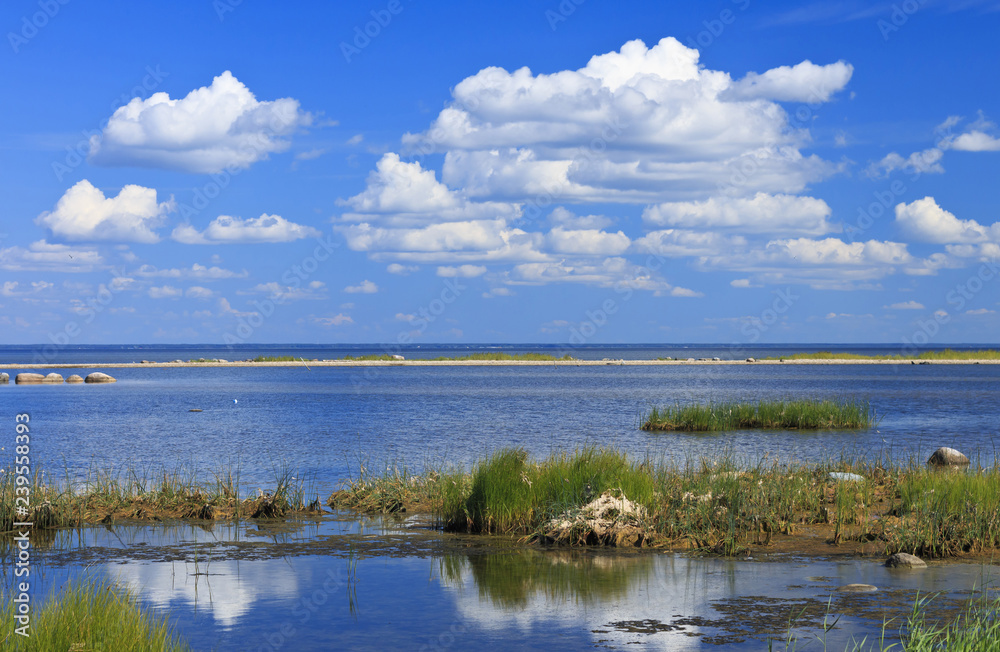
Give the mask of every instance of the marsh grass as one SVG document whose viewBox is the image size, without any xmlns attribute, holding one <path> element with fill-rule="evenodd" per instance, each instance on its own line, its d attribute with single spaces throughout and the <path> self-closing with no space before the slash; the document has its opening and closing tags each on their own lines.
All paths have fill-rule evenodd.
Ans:
<svg viewBox="0 0 1000 652">
<path fill-rule="evenodd" d="M 179 468 L 171 471 L 161 467 L 92 467 L 81 482 L 60 482 L 40 472 L 32 476 L 29 495 L 30 509 L 27 520 L 17 513 L 16 479 L 9 468 L 0 473 L 0 534 L 12 532 L 15 520 L 33 522 L 33 533 L 47 529 L 91 523 L 108 523 L 120 520 L 279 518 L 294 513 L 303 513 L 320 510 L 318 498 L 307 482 L 286 465 L 274 464 L 271 469 L 274 476 L 272 488 L 267 491 L 260 488 L 248 495 L 242 490 L 240 465 L 231 463 L 212 473 L 213 480 L 203 482 L 192 469 Z"/>
<path fill-rule="evenodd" d="M 472 475 L 469 493 L 465 498 L 454 493 L 444 507 L 444 519 L 448 529 L 492 533 L 525 533 L 533 531 L 544 521 L 581 506 L 609 490 L 619 490 L 632 501 L 647 506 L 655 505 L 657 493 L 656 478 L 639 464 L 629 461 L 623 453 L 610 449 L 586 448 L 574 454 L 556 454 L 541 463 L 530 462 L 524 449 L 502 449 L 477 465 Z"/>
<path fill-rule="evenodd" d="M 962 351 L 951 349 L 945 349 L 938 351 L 928 351 L 915 355 L 903 355 L 899 354 L 887 355 L 865 355 L 843 352 L 834 353 L 829 351 L 824 351 L 809 353 L 797 353 L 785 356 L 760 358 L 763 360 L 888 360 L 924 360 L 928 361 L 939 360 L 1000 360 L 1000 350 L 987 349 L 971 351 Z"/>
<path fill-rule="evenodd" d="M 892 515 L 899 518 L 887 532 L 887 537 L 900 550 L 923 556 L 939 557 L 967 553 L 980 553 L 1000 548 L 1000 471 L 995 467 L 989 470 L 949 471 L 915 470 L 901 478 L 898 485 L 899 503 L 893 510 Z"/>
<path fill-rule="evenodd" d="M 700 550 L 732 556 L 772 543 L 775 537 L 798 534 L 805 525 L 817 529 L 829 544 L 861 544 L 870 552 L 908 552 L 928 558 L 1000 550 L 1000 467 L 966 472 L 934 472 L 920 465 L 844 457 L 835 461 L 811 465 L 781 464 L 761 460 L 747 465 L 730 457 L 680 466 L 648 459 L 637 461 L 614 449 L 588 448 L 572 453 L 558 453 L 537 461 L 521 449 L 502 449 L 481 460 L 468 472 L 433 470 L 414 475 L 397 463 L 375 471 L 362 467 L 363 474 L 328 499 L 331 506 L 369 512 L 425 511 L 436 515 L 444 529 L 462 532 L 511 535 L 543 540 L 551 521 L 578 516 L 585 505 L 609 491 L 643 506 L 641 545 Z M 862 481 L 836 480 L 831 472 L 860 475 Z M 596 541 L 585 532 L 573 538 L 575 542 Z"/>
<path fill-rule="evenodd" d="M 949 652 L 978 652 L 1000 650 L 1000 598 L 990 598 L 986 590 L 977 591 L 958 614 L 943 622 L 929 616 L 936 595 L 917 596 L 904 624 L 894 632 L 892 628 L 892 621 L 884 621 L 877 641 L 869 641 L 867 637 L 859 641 L 853 639 L 845 648 L 845 652 L 937 652 L 943 650 Z M 797 641 L 792 632 L 797 617 L 793 613 L 789 621 L 788 631 L 783 641 L 785 652 L 797 649 Z M 828 649 L 824 635 L 840 620 L 830 613 L 831 607 L 829 603 L 822 631 L 819 637 L 824 649 Z M 776 650 L 773 639 L 768 646 L 769 650 Z"/>
<path fill-rule="evenodd" d="M 306 360 L 304 357 L 299 356 L 283 355 L 277 356 L 259 355 L 249 360 L 251 362 L 312 362 L 317 360 L 315 359 Z"/>
<path fill-rule="evenodd" d="M 16 613 L 15 606 L 10 596 L 5 600 L 0 628 L 0 648 L 44 652 L 55 650 L 112 650 L 124 652 L 179 652 L 191 649 L 175 635 L 168 621 L 139 606 L 136 596 L 130 591 L 91 581 L 81 581 L 66 586 L 38 610 L 32 612 L 28 639 L 15 633 L 14 629 L 19 626 L 14 617 Z"/>
<path fill-rule="evenodd" d="M 339 360 L 348 361 L 384 361 L 389 362 L 398 361 L 389 354 L 367 354 L 357 356 L 347 355 L 337 359 Z"/>
<path fill-rule="evenodd" d="M 501 352 L 493 352 L 489 353 L 475 353 L 463 356 L 456 356 L 452 357 L 444 356 L 431 359 L 437 361 L 571 361 L 575 359 L 568 354 L 559 357 L 549 354 L 529 352 L 513 354 Z"/>
<path fill-rule="evenodd" d="M 869 402 L 855 400 L 835 401 L 798 400 L 794 401 L 724 402 L 705 405 L 677 405 L 665 407 L 653 407 L 642 419 L 641 429 L 649 431 L 720 431 L 750 429 L 862 429 L 874 426 L 877 422 L 874 411 Z"/>
</svg>

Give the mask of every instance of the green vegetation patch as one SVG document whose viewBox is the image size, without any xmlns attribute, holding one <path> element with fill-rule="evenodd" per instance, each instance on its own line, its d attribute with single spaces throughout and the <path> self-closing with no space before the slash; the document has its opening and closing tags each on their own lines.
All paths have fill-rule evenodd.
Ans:
<svg viewBox="0 0 1000 652">
<path fill-rule="evenodd" d="M 241 491 L 239 466 L 229 465 L 212 474 L 213 480 L 199 480 L 191 470 L 181 469 L 171 471 L 149 468 L 91 469 L 83 482 L 76 486 L 66 482 L 61 483 L 39 471 L 31 477 L 28 486 L 31 499 L 27 518 L 18 512 L 16 475 L 9 469 L 0 473 L 0 535 L 12 535 L 14 521 L 33 522 L 32 536 L 52 529 L 90 523 L 110 523 L 117 520 L 161 520 L 165 518 L 207 520 L 249 518 L 280 518 L 289 514 L 314 512 L 322 509 L 317 496 L 307 504 L 309 493 L 304 481 L 286 466 L 274 467 L 274 484 L 266 491 L 260 488 L 248 495 Z"/>
<path fill-rule="evenodd" d="M 983 360 L 1000 360 L 1000 351 L 991 349 L 962 351 L 950 349 L 945 349 L 940 351 L 927 351 L 914 356 L 898 354 L 890 355 L 864 355 L 852 353 L 835 353 L 828 351 L 809 353 L 799 353 L 777 357 L 759 358 L 763 360 L 875 360 L 887 361 L 924 360 L 928 361 L 939 360 L 943 361 L 952 360 L 968 360 L 972 361 Z"/>
<path fill-rule="evenodd" d="M 643 419 L 641 429 L 651 431 L 721 431 L 751 429 L 862 429 L 874 426 L 876 422 L 874 411 L 868 402 L 856 401 L 825 401 L 802 400 L 794 401 L 727 402 L 695 405 L 652 408 Z"/>
<path fill-rule="evenodd" d="M 380 473 L 368 471 L 329 498 L 329 506 L 371 512 L 422 511 L 436 515 L 442 527 L 452 531 L 513 535 L 533 540 L 624 545 L 586 516 L 587 506 L 608 496 L 626 498 L 641 509 L 627 524 L 641 535 L 628 540 L 633 545 L 699 550 L 726 555 L 744 554 L 754 546 L 768 546 L 776 535 L 795 535 L 804 525 L 830 544 L 863 544 L 871 552 L 908 552 L 928 559 L 1000 551 L 1000 467 L 962 471 L 937 471 L 915 463 L 900 465 L 883 460 L 867 461 L 848 460 L 810 465 L 759 462 L 746 468 L 728 459 L 680 466 L 648 460 L 636 461 L 613 449 L 589 448 L 573 453 L 559 453 L 542 460 L 532 460 L 523 449 L 502 449 L 476 463 L 470 472 L 433 470 L 413 475 L 397 464 Z M 568 537 L 552 537 L 553 523 L 571 520 L 578 528 Z"/>
<path fill-rule="evenodd" d="M 475 353 L 463 356 L 450 357 L 444 356 L 432 359 L 436 361 L 555 361 L 559 360 L 564 361 L 568 361 L 575 360 L 569 354 L 559 357 L 549 354 L 531 352 L 514 354 L 500 352 L 490 353 Z"/>
<path fill-rule="evenodd" d="M 0 629 L 0 648 L 17 650 L 47 652 L 55 650 L 114 650 L 124 652 L 177 652 L 190 650 L 188 646 L 175 636 L 166 619 L 160 618 L 139 606 L 136 596 L 129 591 L 91 581 L 84 581 L 67 585 L 59 594 L 54 596 L 38 611 L 32 612 L 28 638 L 14 632 L 19 623 L 15 620 L 16 608 L 11 596 L 5 601 Z"/>
</svg>

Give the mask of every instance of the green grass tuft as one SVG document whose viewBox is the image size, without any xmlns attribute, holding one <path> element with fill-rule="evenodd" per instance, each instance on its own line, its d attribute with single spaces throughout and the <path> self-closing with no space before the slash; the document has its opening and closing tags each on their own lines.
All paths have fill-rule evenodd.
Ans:
<svg viewBox="0 0 1000 652">
<path fill-rule="evenodd" d="M 922 360 L 930 361 L 935 360 L 1000 360 L 1000 350 L 987 349 L 972 351 L 961 351 L 950 349 L 946 349 L 938 351 L 927 351 L 914 356 L 898 354 L 888 355 L 865 355 L 843 352 L 834 353 L 829 351 L 824 351 L 809 353 L 796 353 L 790 355 L 760 358 L 762 360 L 879 360 L 887 361 Z"/>
<path fill-rule="evenodd" d="M 655 407 L 644 417 L 641 429 L 649 431 L 722 431 L 748 429 L 860 429 L 872 427 L 876 422 L 874 411 L 869 403 L 856 401 L 822 401 L 803 400 L 799 401 L 763 401 L 756 403 L 727 402 L 704 405 L 676 406 L 660 408 Z"/>
<path fill-rule="evenodd" d="M 29 637 L 20 636 L 13 631 L 20 625 L 15 621 L 16 609 L 11 597 L 5 601 L 0 629 L 0 648 L 45 652 L 56 650 L 113 650 L 123 652 L 179 652 L 191 649 L 174 634 L 166 619 L 159 618 L 139 606 L 137 599 L 131 591 L 118 589 L 106 584 L 84 581 L 69 585 L 43 605 L 41 609 L 31 614 Z"/>
</svg>

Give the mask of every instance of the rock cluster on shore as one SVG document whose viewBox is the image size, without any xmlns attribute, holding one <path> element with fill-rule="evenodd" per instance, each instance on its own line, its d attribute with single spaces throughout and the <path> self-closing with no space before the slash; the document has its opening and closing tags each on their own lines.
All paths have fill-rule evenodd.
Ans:
<svg viewBox="0 0 1000 652">
<path fill-rule="evenodd" d="M 26 372 L 15 375 L 15 384 L 61 384 L 64 382 L 63 376 L 54 372 L 44 375 L 37 373 Z M 100 372 L 95 372 L 88 375 L 84 378 L 76 374 L 71 375 L 64 380 L 67 384 L 87 383 L 110 383 L 117 382 L 117 379 L 107 374 Z M 9 374 L 3 372 L 0 376 L 0 384 L 5 384 L 9 382 Z"/>
</svg>

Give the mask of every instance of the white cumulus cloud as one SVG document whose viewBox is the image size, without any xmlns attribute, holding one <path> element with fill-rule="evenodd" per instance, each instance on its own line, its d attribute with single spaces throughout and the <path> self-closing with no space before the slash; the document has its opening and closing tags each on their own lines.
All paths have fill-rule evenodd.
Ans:
<svg viewBox="0 0 1000 652">
<path fill-rule="evenodd" d="M 833 173 L 835 167 L 813 156 L 805 157 L 797 149 L 809 138 L 805 130 L 791 128 L 784 108 L 760 96 L 826 101 L 849 80 L 851 67 L 842 62 L 820 67 L 808 62 L 764 73 L 755 81 L 733 82 L 728 73 L 699 67 L 699 53 L 669 37 L 649 48 L 640 40 L 627 42 L 619 51 L 595 56 L 582 69 L 535 74 L 526 67 L 513 71 L 489 67 L 455 85 L 452 104 L 444 109 L 426 132 L 404 136 L 404 145 L 418 152 L 445 152 L 442 180 L 450 187 L 463 188 L 469 197 L 524 199 L 544 194 L 557 200 L 606 201 L 671 201 L 703 199 L 714 193 L 742 167 L 755 168 L 747 182 L 733 187 L 736 192 L 798 192 L 808 183 Z M 727 93 L 755 98 L 726 97 Z"/>
<path fill-rule="evenodd" d="M 135 185 L 127 185 L 114 197 L 108 197 L 87 180 L 82 180 L 66 191 L 57 203 L 53 211 L 44 212 L 35 219 L 36 223 L 51 230 L 52 234 L 59 238 L 72 241 L 106 241 L 154 243 L 160 240 L 154 229 L 165 222 L 167 214 L 175 209 L 173 198 L 165 202 L 157 202 L 156 190 Z"/>
<path fill-rule="evenodd" d="M 714 197 L 698 202 L 682 202 L 664 203 L 648 207 L 643 213 L 643 220 L 651 225 L 672 227 L 713 229 L 726 228 L 752 233 L 774 233 L 812 235 L 823 235 L 836 230 L 828 221 L 832 210 L 825 201 L 811 197 L 758 193 L 751 198 Z"/>
<path fill-rule="evenodd" d="M 195 89 L 182 99 L 171 99 L 166 92 L 155 93 L 146 99 L 137 97 L 115 111 L 101 135 L 91 137 L 89 161 L 95 165 L 153 167 L 200 173 L 216 173 L 226 169 L 241 169 L 289 147 L 288 137 L 298 129 L 311 123 L 313 116 L 300 110 L 298 101 L 291 98 L 260 102 L 229 70 L 214 78 L 210 86 Z"/>
<path fill-rule="evenodd" d="M 259 218 L 247 219 L 228 216 L 220 216 L 213 220 L 205 230 L 200 232 L 190 224 L 183 224 L 176 227 L 171 236 L 174 240 L 186 244 L 230 244 L 253 243 L 281 243 L 309 237 L 318 237 L 322 234 L 315 228 L 301 225 L 291 222 L 278 215 L 262 214 Z"/>
<path fill-rule="evenodd" d="M 373 294 L 378 292 L 378 288 L 377 284 L 369 280 L 363 280 L 361 283 L 355 286 L 348 286 L 344 288 L 344 292 L 351 293 Z"/>
<path fill-rule="evenodd" d="M 168 285 L 157 287 L 150 287 L 148 290 L 149 297 L 156 299 L 170 298 L 171 299 L 183 296 L 183 290 Z"/>
<path fill-rule="evenodd" d="M 485 266 L 467 265 L 456 266 L 439 266 L 436 272 L 439 277 L 452 278 L 460 277 L 467 278 L 471 278 L 480 276 L 486 273 L 487 269 Z"/>
<path fill-rule="evenodd" d="M 926 309 L 924 305 L 914 300 L 910 300 L 905 302 L 898 302 L 883 307 L 887 309 L 898 310 L 921 310 Z"/>
<path fill-rule="evenodd" d="M 940 207 L 933 197 L 928 196 L 910 203 L 900 203 L 895 208 L 895 222 L 906 234 L 923 241 L 941 244 L 970 244 L 990 242 L 1000 242 L 1000 222 L 986 227 L 974 220 L 961 220 L 952 213 Z"/>
<path fill-rule="evenodd" d="M 781 66 L 767 71 L 761 74 L 751 72 L 734 84 L 723 94 L 723 98 L 740 100 L 763 99 L 791 102 L 821 103 L 829 101 L 831 97 L 845 87 L 853 74 L 853 66 L 843 61 L 821 66 L 806 60 L 794 66 Z"/>
</svg>

